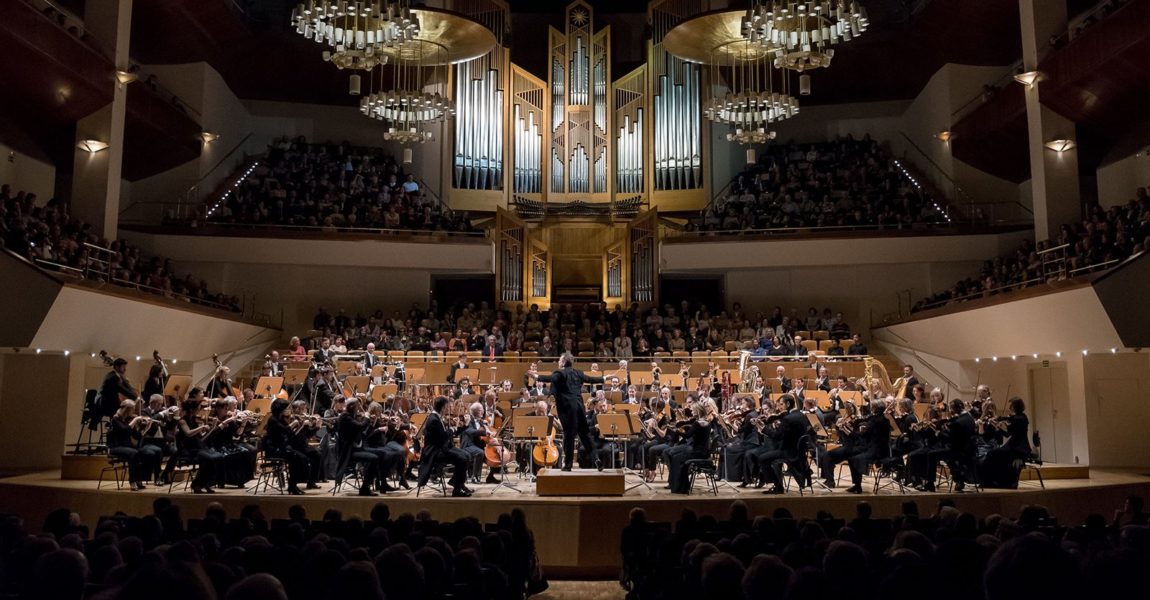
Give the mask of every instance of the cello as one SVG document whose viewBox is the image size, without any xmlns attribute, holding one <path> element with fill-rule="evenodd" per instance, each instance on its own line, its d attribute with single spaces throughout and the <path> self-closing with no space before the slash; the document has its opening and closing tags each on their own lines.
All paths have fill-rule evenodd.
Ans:
<svg viewBox="0 0 1150 600">
<path fill-rule="evenodd" d="M 495 468 L 510 464 L 514 461 L 514 454 L 503 444 L 503 440 L 498 435 L 498 430 L 492 423 L 485 419 L 482 423 L 485 431 L 480 438 L 485 444 L 484 451 L 485 461 L 488 467 Z"/>
</svg>

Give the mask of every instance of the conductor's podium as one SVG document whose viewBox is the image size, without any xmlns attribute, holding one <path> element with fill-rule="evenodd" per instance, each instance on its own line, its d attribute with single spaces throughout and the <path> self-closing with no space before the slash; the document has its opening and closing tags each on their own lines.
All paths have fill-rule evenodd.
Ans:
<svg viewBox="0 0 1150 600">
<path fill-rule="evenodd" d="M 536 482 L 536 491 L 539 496 L 622 496 L 625 491 L 625 479 L 622 469 L 606 469 L 601 472 L 594 469 L 575 469 L 566 472 L 555 467 L 538 470 Z"/>
</svg>

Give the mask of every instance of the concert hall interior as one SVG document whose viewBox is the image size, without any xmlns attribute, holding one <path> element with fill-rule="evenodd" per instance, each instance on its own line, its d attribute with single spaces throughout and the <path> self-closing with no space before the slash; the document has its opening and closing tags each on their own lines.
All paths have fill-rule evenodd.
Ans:
<svg viewBox="0 0 1150 600">
<path fill-rule="evenodd" d="M 0 276 L 7 287 L 0 314 L 0 600 L 42 598 L 462 598 L 793 599 L 934 593 L 957 600 L 1049 598 L 1083 592 L 1130 593 L 1150 555 L 1150 450 L 1143 429 L 1150 419 L 1150 196 L 1150 0 L 0 0 Z"/>
</svg>

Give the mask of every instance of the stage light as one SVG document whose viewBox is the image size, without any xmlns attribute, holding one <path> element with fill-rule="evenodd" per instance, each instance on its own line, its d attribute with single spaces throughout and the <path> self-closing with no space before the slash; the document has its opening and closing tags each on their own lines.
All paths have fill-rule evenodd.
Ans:
<svg viewBox="0 0 1150 600">
<path fill-rule="evenodd" d="M 42 351 L 42 349 L 38 348 L 35 351 L 38 356 Z"/>
<path fill-rule="evenodd" d="M 1031 356 L 1035 359 L 1036 359 L 1040 356 L 1036 353 L 1035 353 Z"/>
<path fill-rule="evenodd" d="M 1013 360 L 1017 360 L 1017 355 L 1011 355 L 1011 359 Z"/>
<path fill-rule="evenodd" d="M 1116 352 L 1116 348 L 1111 348 L 1110 351 L 1113 354 L 1117 353 Z"/>
<path fill-rule="evenodd" d="M 136 361 L 140 361 L 141 360 L 141 356 L 138 355 L 135 357 Z"/>
<path fill-rule="evenodd" d="M 63 351 L 64 356 L 67 357 L 70 355 L 70 350 L 67 350 L 67 349 Z"/>
<path fill-rule="evenodd" d="M 974 359 L 976 363 L 979 363 L 980 362 L 980 358 L 977 357 Z"/>
<path fill-rule="evenodd" d="M 1088 355 L 1088 349 L 1083 349 L 1082 352 L 1083 355 L 1086 356 Z"/>
<path fill-rule="evenodd" d="M 1059 351 L 1055 353 L 1055 356 L 1059 358 L 1061 357 L 1061 352 Z"/>
<path fill-rule="evenodd" d="M 997 362 L 998 359 L 997 356 L 993 356 L 992 359 L 993 362 Z"/>
</svg>

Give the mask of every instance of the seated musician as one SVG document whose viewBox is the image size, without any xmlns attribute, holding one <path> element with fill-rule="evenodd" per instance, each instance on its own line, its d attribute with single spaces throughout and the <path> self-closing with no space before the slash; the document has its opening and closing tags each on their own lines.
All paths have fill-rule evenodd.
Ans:
<svg viewBox="0 0 1150 600">
<path fill-rule="evenodd" d="M 585 456 L 581 462 L 583 464 L 594 464 L 598 462 L 608 466 L 614 462 L 610 459 L 617 453 L 615 442 L 603 436 L 614 434 L 609 431 L 603 431 L 599 424 L 599 415 L 609 412 L 610 403 L 607 399 L 603 390 L 599 390 L 591 401 L 591 407 L 587 414 L 588 425 L 592 443 L 594 447 L 592 451 L 595 456 Z"/>
<path fill-rule="evenodd" d="M 669 426 L 667 412 L 667 402 L 661 398 L 657 398 L 652 401 L 651 412 L 644 421 L 644 435 L 646 439 L 639 454 L 643 462 L 642 467 L 645 472 L 645 480 L 650 482 L 655 480 L 657 463 L 659 459 L 675 440 L 675 435 Z"/>
<path fill-rule="evenodd" d="M 188 399 L 183 403 L 181 416 L 177 424 L 176 441 L 179 456 L 193 458 L 199 467 L 191 484 L 194 493 L 215 493 L 212 488 L 223 469 L 223 456 L 204 445 L 203 440 L 210 432 L 216 423 L 210 418 L 205 422 L 200 422 L 199 413 L 204 397 L 203 389 L 193 387 L 189 392 Z M 175 460 L 171 460 L 170 465 L 175 467 Z"/>
<path fill-rule="evenodd" d="M 827 366 L 820 364 L 817 368 L 817 376 L 815 380 L 815 389 L 829 393 L 831 390 L 831 380 L 828 373 Z"/>
<path fill-rule="evenodd" d="M 150 418 L 152 423 L 143 431 L 141 444 L 157 447 L 163 455 L 171 455 L 174 450 L 175 427 L 179 412 L 178 406 L 166 407 L 166 397 L 159 394 L 153 394 L 149 400 L 149 405 L 141 407 L 141 414 Z M 154 479 L 158 482 L 160 472 L 158 463 Z"/>
<path fill-rule="evenodd" d="M 1016 467 L 1016 462 L 1030 459 L 1032 450 L 1029 441 L 1029 420 L 1025 413 L 1025 403 L 1020 397 L 1012 397 L 1008 403 L 1009 416 L 999 417 L 998 423 L 1005 422 L 1006 426 L 1002 443 L 999 447 L 989 450 L 980 467 L 981 482 L 984 487 L 1013 489 L 1017 488 L 1020 468 Z"/>
<path fill-rule="evenodd" d="M 471 368 L 471 366 L 467 360 L 467 356 L 465 352 L 459 352 L 457 359 L 457 361 L 451 364 L 449 373 L 446 379 L 447 383 L 457 383 L 455 379 L 458 370 Z"/>
<path fill-rule="evenodd" d="M 100 417 L 110 417 L 119 409 L 121 399 L 138 399 L 138 393 L 127 381 L 125 376 L 127 360 L 122 358 L 116 358 L 112 364 L 112 370 L 108 372 L 103 381 L 98 399 L 98 404 L 100 411 Z M 99 418 L 94 418 L 91 422 L 90 428 L 94 429 L 98 428 Z"/>
<path fill-rule="evenodd" d="M 459 382 L 455 389 L 452 392 L 453 398 L 457 400 L 463 396 L 474 395 L 475 391 L 472 388 L 470 379 L 467 377 L 463 377 Z"/>
<path fill-rule="evenodd" d="M 275 399 L 270 408 L 270 414 L 267 420 L 263 442 L 263 449 L 266 457 L 272 459 L 279 459 L 285 461 L 288 466 L 288 493 L 292 495 L 303 495 L 303 491 L 299 489 L 298 485 L 307 479 L 313 468 L 308 457 L 294 448 L 292 440 L 296 435 L 288 421 L 292 414 L 291 407 L 288 401 L 281 399 Z"/>
<path fill-rule="evenodd" d="M 753 423 L 754 419 L 758 417 L 759 413 L 754 407 L 754 398 L 747 396 L 743 396 L 739 399 L 733 415 L 727 419 L 736 419 L 733 439 L 729 440 L 724 450 L 720 454 L 720 477 L 726 481 L 739 482 L 739 487 L 748 487 L 751 478 L 750 474 L 748 454 L 755 452 L 760 448 L 760 435 Z"/>
<path fill-rule="evenodd" d="M 976 418 L 976 435 L 975 440 L 978 459 L 983 459 L 991 449 L 999 447 L 1004 439 L 1003 430 L 999 428 L 1000 423 L 998 419 L 996 403 L 992 400 L 988 400 L 979 407 Z M 975 414 L 974 408 L 970 411 Z"/>
<path fill-rule="evenodd" d="M 159 468 L 162 457 L 162 450 L 158 447 L 142 443 L 143 434 L 152 424 L 151 418 L 143 415 L 136 415 L 136 403 L 131 400 L 122 400 L 120 407 L 110 420 L 107 435 L 108 455 L 124 459 L 128 466 L 128 480 L 133 491 L 145 489 L 147 481 L 152 479 L 153 475 Z"/>
<path fill-rule="evenodd" d="M 294 434 L 290 439 L 290 445 L 297 452 L 307 457 L 309 469 L 306 475 L 307 489 L 318 489 L 317 482 L 326 479 L 322 469 L 323 463 L 323 455 L 320 449 L 312 446 L 310 442 L 312 438 L 331 429 L 328 424 L 334 424 L 337 419 L 320 419 L 318 414 L 310 416 L 307 403 L 302 400 L 297 400 L 291 403 L 291 415 L 292 419 L 289 423 Z M 343 396 L 337 396 L 333 402 L 333 407 L 338 406 L 340 414 L 343 410 L 344 402 Z"/>
<path fill-rule="evenodd" d="M 628 385 L 626 393 L 622 401 L 623 403 L 635 405 L 640 403 L 637 386 L 633 385 Z"/>
<path fill-rule="evenodd" d="M 367 419 L 370 425 L 365 433 L 363 443 L 363 450 L 377 455 L 379 467 L 374 485 L 376 491 L 384 493 L 396 490 L 388 484 L 388 478 L 392 475 L 402 471 L 402 467 L 406 457 L 406 449 L 390 444 L 391 432 L 390 419 L 385 416 L 383 407 L 380 403 L 368 402 Z"/>
<path fill-rule="evenodd" d="M 478 483 L 478 478 L 484 463 L 487 431 L 485 420 L 485 407 L 483 403 L 475 402 L 469 406 L 465 424 L 458 431 L 460 439 L 459 448 L 468 455 L 470 480 L 474 483 Z M 487 478 L 486 483 L 499 483 L 492 471 Z M 489 392 L 484 398 L 495 395 Z"/>
<path fill-rule="evenodd" d="M 363 416 L 359 398 L 351 398 L 346 400 L 346 410 L 339 418 L 337 426 L 337 446 L 339 458 L 339 465 L 336 472 L 337 486 L 353 463 L 363 463 L 365 467 L 358 495 L 363 496 L 378 496 L 371 488 L 376 481 L 379 468 L 379 456 L 363 449 L 363 437 L 371 425 L 367 418 Z"/>
<path fill-rule="evenodd" d="M 914 445 L 915 441 L 912 432 L 916 425 L 919 421 L 913 409 L 914 400 L 904 398 L 897 400 L 895 407 L 895 421 L 901 434 L 896 443 L 895 450 L 899 456 L 904 456 L 917 447 Z"/>
<path fill-rule="evenodd" d="M 779 412 L 769 418 L 779 421 L 777 443 L 763 446 L 761 450 L 753 455 L 754 468 L 760 478 L 757 488 L 769 481 L 774 486 L 765 493 L 772 494 L 780 494 L 784 491 L 782 478 L 781 463 L 785 462 L 799 485 L 804 486 L 810 475 L 806 462 L 806 451 L 801 442 L 810 430 L 810 423 L 791 394 L 785 394 L 778 400 Z"/>
<path fill-rule="evenodd" d="M 790 392 L 792 388 L 792 380 L 786 377 L 786 370 L 784 366 L 780 365 L 776 369 L 776 377 L 772 384 L 772 388 L 777 388 L 779 392 L 785 394 Z"/>
<path fill-rule="evenodd" d="M 691 408 L 692 416 L 680 432 L 683 443 L 666 450 L 664 457 L 668 465 L 668 479 L 671 492 L 677 494 L 689 494 L 690 484 L 687 461 L 709 457 L 710 442 L 716 410 L 715 402 L 708 398 L 699 399 L 696 392 L 688 392 L 687 405 Z"/>
<path fill-rule="evenodd" d="M 204 445 L 222 456 L 222 470 L 216 473 L 216 486 L 222 489 L 228 484 L 242 488 L 253 476 L 256 465 L 256 453 L 253 447 L 243 442 L 244 434 L 250 423 L 237 409 L 238 403 L 234 396 L 214 401 L 212 408 L 212 417 L 218 422 L 204 441 Z"/>
<path fill-rule="evenodd" d="M 826 350 L 826 355 L 832 357 L 840 357 L 845 355 L 845 349 L 842 347 L 840 339 L 835 338 L 831 346 Z"/>
<path fill-rule="evenodd" d="M 911 393 L 908 399 L 915 403 L 923 403 L 928 401 L 924 384 L 916 383 L 911 388 Z"/>
<path fill-rule="evenodd" d="M 465 485 L 467 473 L 468 455 L 453 445 L 453 437 L 451 431 L 445 424 L 442 414 L 450 399 L 444 396 L 438 396 L 433 403 L 433 409 L 423 426 L 424 444 L 421 454 L 418 486 L 426 485 L 432 473 L 432 467 L 437 464 L 447 463 L 453 467 L 453 473 L 449 483 L 452 487 L 452 497 L 469 497 L 473 493 Z"/>
<path fill-rule="evenodd" d="M 928 481 L 933 483 L 935 473 L 929 470 L 929 453 L 941 448 L 942 440 L 939 434 L 939 424 L 944 421 L 946 413 L 938 409 L 935 405 L 931 404 L 926 413 L 926 419 L 918 422 L 909 427 L 909 435 L 908 450 L 905 457 L 907 467 L 906 484 L 924 490 Z"/>
<path fill-rule="evenodd" d="M 973 475 L 976 458 L 976 449 L 975 440 L 977 427 L 974 418 L 970 415 L 961 399 L 953 399 L 950 404 L 950 416 L 944 423 L 940 423 L 939 441 L 936 447 L 926 452 L 924 459 L 911 466 L 922 483 L 921 490 L 933 492 L 935 475 L 939 461 L 946 461 L 954 484 L 954 490 L 958 492 L 964 489 L 966 481 Z"/>
</svg>

